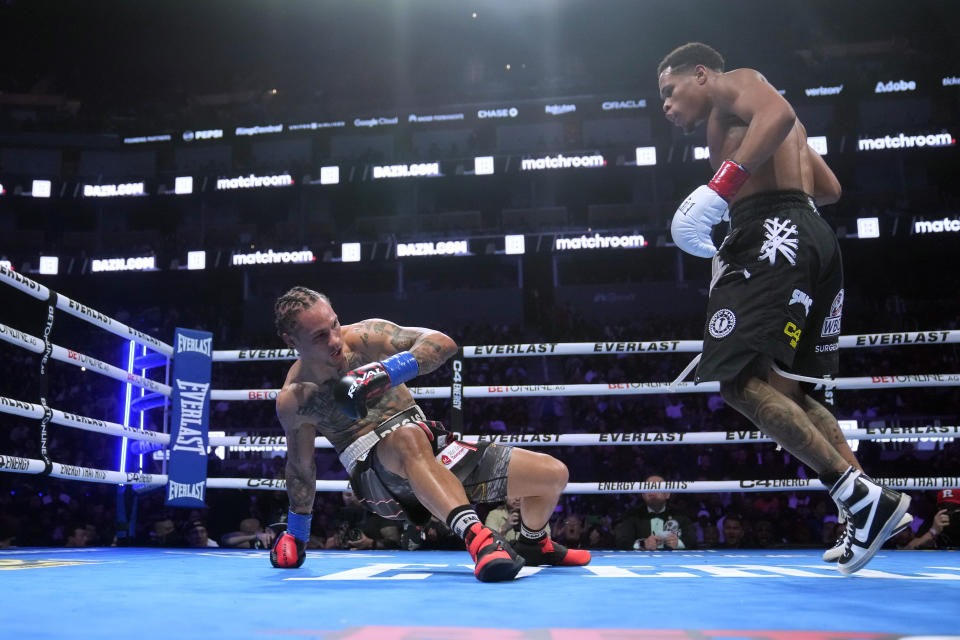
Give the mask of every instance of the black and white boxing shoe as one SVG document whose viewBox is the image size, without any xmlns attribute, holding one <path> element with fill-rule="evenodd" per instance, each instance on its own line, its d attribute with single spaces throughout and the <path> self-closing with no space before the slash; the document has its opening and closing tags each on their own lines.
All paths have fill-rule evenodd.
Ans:
<svg viewBox="0 0 960 640">
<path fill-rule="evenodd" d="M 829 563 L 837 562 L 843 554 L 850 528 L 848 515 L 846 513 L 845 509 L 838 504 L 839 513 L 838 518 L 838 523 L 843 525 L 843 529 L 833 545 L 823 553 L 822 558 L 824 562 Z M 901 518 L 899 522 L 890 535 L 888 539 L 893 537 L 912 524 L 913 517 L 906 512 Z"/>
<path fill-rule="evenodd" d="M 852 467 L 847 470 L 830 491 L 830 495 L 847 511 L 847 525 L 844 548 L 837 563 L 839 571 L 846 575 L 856 572 L 866 564 L 898 527 L 910 504 L 910 498 L 904 494 L 885 488 Z"/>
</svg>

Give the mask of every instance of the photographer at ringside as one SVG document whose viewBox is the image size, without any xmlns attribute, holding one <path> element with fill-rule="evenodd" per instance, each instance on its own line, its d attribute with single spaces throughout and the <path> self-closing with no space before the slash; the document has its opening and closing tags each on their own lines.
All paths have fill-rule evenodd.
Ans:
<svg viewBox="0 0 960 640">
<path fill-rule="evenodd" d="M 902 548 L 906 549 L 955 549 L 960 548 L 960 488 L 951 488 L 938 491 L 934 516 L 920 527 L 918 534 L 913 540 Z"/>
</svg>

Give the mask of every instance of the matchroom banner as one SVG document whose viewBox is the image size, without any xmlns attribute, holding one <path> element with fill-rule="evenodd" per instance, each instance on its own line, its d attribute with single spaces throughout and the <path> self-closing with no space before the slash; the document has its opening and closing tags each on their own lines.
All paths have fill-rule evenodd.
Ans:
<svg viewBox="0 0 960 640">
<path fill-rule="evenodd" d="M 175 348 L 173 364 L 172 427 L 166 505 L 178 507 L 205 507 L 210 388 L 212 361 L 212 333 L 178 328 L 175 333 Z"/>
</svg>

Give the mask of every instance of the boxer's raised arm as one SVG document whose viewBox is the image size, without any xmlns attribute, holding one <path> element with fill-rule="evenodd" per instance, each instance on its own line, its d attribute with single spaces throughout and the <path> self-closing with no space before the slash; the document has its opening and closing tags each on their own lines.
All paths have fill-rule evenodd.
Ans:
<svg viewBox="0 0 960 640">
<path fill-rule="evenodd" d="M 808 145 L 806 151 L 807 155 L 810 160 L 814 181 L 814 191 L 813 195 L 816 203 L 819 206 L 833 204 L 839 200 L 842 192 L 841 185 L 833 172 L 826 163 L 821 156 Z"/>
<path fill-rule="evenodd" d="M 383 319 L 371 319 L 359 323 L 356 327 L 362 342 L 370 355 L 379 359 L 408 350 L 417 362 L 419 376 L 435 370 L 456 353 L 458 347 L 452 339 L 443 333 L 429 329 L 416 327 L 402 327 Z"/>
<path fill-rule="evenodd" d="M 729 159 L 741 166 L 748 172 L 752 172 L 772 156 L 793 128 L 796 121 L 796 115 L 790 104 L 758 72 L 748 69 L 742 69 L 726 74 L 728 85 L 721 94 L 724 109 L 736 116 L 748 125 L 746 133 L 739 147 Z"/>
</svg>

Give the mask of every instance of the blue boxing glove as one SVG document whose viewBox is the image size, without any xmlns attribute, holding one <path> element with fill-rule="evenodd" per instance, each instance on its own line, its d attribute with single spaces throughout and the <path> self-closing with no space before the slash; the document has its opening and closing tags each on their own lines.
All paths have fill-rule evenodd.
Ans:
<svg viewBox="0 0 960 640">
<path fill-rule="evenodd" d="M 419 366 L 413 355 L 408 351 L 403 351 L 378 362 L 368 364 L 348 372 L 334 384 L 333 393 L 335 402 L 342 413 L 355 420 L 367 417 L 367 403 L 382 395 L 389 388 L 405 382 L 419 375 Z"/>
<path fill-rule="evenodd" d="M 698 257 L 711 258 L 717 251 L 711 237 L 712 227 L 729 218 L 728 203 L 749 177 L 749 172 L 737 163 L 726 160 L 708 184 L 699 187 L 686 198 L 674 214 L 671 225 L 671 235 L 676 245 L 684 251 Z"/>
</svg>

